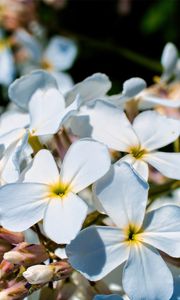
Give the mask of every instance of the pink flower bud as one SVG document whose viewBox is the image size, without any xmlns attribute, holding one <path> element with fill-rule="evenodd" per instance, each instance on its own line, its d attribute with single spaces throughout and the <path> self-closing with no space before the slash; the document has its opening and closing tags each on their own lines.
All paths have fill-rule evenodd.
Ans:
<svg viewBox="0 0 180 300">
<path fill-rule="evenodd" d="M 40 284 L 48 282 L 52 280 L 53 276 L 53 268 L 51 266 L 45 265 L 36 265 L 28 268 L 23 274 L 23 275 L 30 284 Z"/>
</svg>

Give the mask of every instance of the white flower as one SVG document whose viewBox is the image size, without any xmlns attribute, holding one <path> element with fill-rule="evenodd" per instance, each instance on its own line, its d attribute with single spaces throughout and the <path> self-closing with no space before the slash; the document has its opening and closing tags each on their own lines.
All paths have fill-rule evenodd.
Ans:
<svg viewBox="0 0 180 300">
<path fill-rule="evenodd" d="M 180 131 L 180 124 L 179 120 L 171 119 L 161 115 L 154 111 L 148 111 L 140 113 L 134 120 L 133 124 L 131 124 L 122 110 L 101 100 L 98 100 L 84 107 L 83 111 L 79 117 L 73 120 L 74 133 L 81 137 L 87 137 L 89 136 L 106 144 L 111 148 L 115 150 L 130 153 L 122 159 L 129 162 L 138 172 L 142 176 L 147 179 L 148 177 L 148 163 L 154 167 L 164 175 L 171 178 L 180 179 L 180 170 L 179 166 L 180 162 L 180 153 L 168 153 L 155 151 L 157 149 L 163 147 L 173 142 L 178 138 Z"/>
<path fill-rule="evenodd" d="M 79 231 L 86 216 L 88 207 L 86 203 L 76 194 L 94 182 L 105 174 L 109 170 L 110 164 L 110 158 L 107 148 L 103 145 L 92 140 L 85 139 L 74 143 L 69 149 L 62 164 L 60 175 L 52 154 L 47 150 L 42 150 L 37 153 L 34 160 L 25 173 L 23 183 L 10 184 L 3 187 L 0 190 L 1 224 L 6 228 L 16 231 L 23 231 L 29 228 L 34 224 L 44 219 L 43 225 L 45 233 L 54 241 L 61 244 L 68 243 Z"/>
<path fill-rule="evenodd" d="M 145 212 L 147 200 L 148 185 L 138 177 L 128 164 L 123 163 L 119 166 L 115 165 L 102 179 L 98 181 L 94 188 L 96 195 L 107 214 L 110 216 L 117 227 L 93 226 L 81 231 L 73 241 L 66 248 L 67 256 L 72 267 L 81 272 L 87 278 L 92 281 L 99 280 L 118 266 L 126 261 L 123 274 L 123 287 L 129 298 L 133 300 L 137 300 L 141 299 L 148 300 L 169 300 L 173 291 L 173 281 L 171 273 L 164 262 L 156 248 L 174 257 L 180 257 L 180 208 L 175 206 L 167 206 L 149 213 L 145 217 Z"/>
<path fill-rule="evenodd" d="M 50 75 L 43 71 L 35 71 L 28 75 L 24 76 L 17 80 L 10 86 L 9 93 L 14 102 L 22 109 L 26 111 L 28 107 L 29 116 L 27 113 L 11 112 L 8 113 L 8 118 L 4 118 L 1 122 L 5 119 L 3 127 L 4 129 L 9 121 L 11 125 L 8 125 L 4 134 L 2 131 L 0 138 L 0 143 L 4 148 L 4 156 L 0 164 L 0 174 L 7 172 L 7 175 L 2 175 L 2 181 L 11 182 L 18 180 L 20 169 L 20 161 L 22 161 L 23 153 L 28 148 L 28 140 L 33 139 L 32 137 L 55 134 L 59 130 L 67 119 L 76 112 L 80 104 L 78 96 L 73 103 L 66 108 L 64 97 L 58 89 L 55 79 Z M 14 123 L 15 125 L 15 129 L 11 129 Z M 10 131 L 6 131 L 8 127 Z"/>
<path fill-rule="evenodd" d="M 50 68 L 52 67 L 53 70 L 62 71 L 64 71 L 72 67 L 72 66 L 77 55 L 77 46 L 74 41 L 65 37 L 59 36 L 55 36 L 50 39 L 50 40 L 48 45 L 43 54 L 43 60 L 48 63 L 50 64 Z"/>
</svg>

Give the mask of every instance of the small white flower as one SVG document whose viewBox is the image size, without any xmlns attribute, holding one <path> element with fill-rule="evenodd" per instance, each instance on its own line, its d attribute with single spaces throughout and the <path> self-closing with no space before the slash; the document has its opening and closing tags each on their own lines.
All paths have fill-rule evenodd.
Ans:
<svg viewBox="0 0 180 300">
<path fill-rule="evenodd" d="M 106 144 L 111 148 L 115 150 L 130 153 L 122 159 L 129 162 L 138 172 L 142 176 L 146 179 L 148 178 L 148 163 L 154 167 L 164 175 L 171 178 L 180 179 L 180 170 L 179 166 L 180 162 L 180 153 L 168 153 L 155 151 L 157 149 L 163 147 L 173 142 L 178 138 L 180 131 L 180 124 L 179 120 L 175 120 L 161 115 L 154 111 L 148 111 L 140 113 L 134 120 L 133 124 L 131 124 L 122 110 L 112 105 L 101 100 L 97 100 L 83 108 L 81 115 L 73 120 L 74 133 L 81 137 L 87 137 L 89 136 Z"/>
<path fill-rule="evenodd" d="M 66 120 L 76 112 L 80 104 L 78 95 L 73 103 L 66 108 L 64 97 L 58 89 L 55 79 L 50 75 L 43 71 L 36 71 L 28 75 L 24 76 L 17 80 L 10 86 L 9 93 L 14 101 L 21 109 L 28 110 L 29 114 L 25 113 L 13 112 L 9 112 L 1 121 L 3 124 L 3 129 L 9 120 L 10 124 L 7 128 L 2 130 L 2 134 L 0 137 L 0 143 L 4 148 L 4 156 L 0 164 L 1 182 L 13 182 L 18 179 L 20 171 L 20 163 L 23 158 L 23 151 L 29 153 L 28 139 L 37 136 L 49 135 L 57 133 Z M 11 129 L 14 123 L 15 129 Z M 8 127 L 9 131 L 6 131 Z"/>
<path fill-rule="evenodd" d="M 146 300 L 169 300 L 173 291 L 173 281 L 171 273 L 158 252 L 156 248 L 174 257 L 180 257 L 180 208 L 175 206 L 167 206 L 149 213 L 145 217 L 145 212 L 147 200 L 148 185 L 138 177 L 128 164 L 123 163 L 119 166 L 115 165 L 105 176 L 96 183 L 94 190 L 105 211 L 111 218 L 117 227 L 93 226 L 81 231 L 77 236 L 66 248 L 67 256 L 72 267 L 81 272 L 87 278 L 92 281 L 100 280 L 118 266 L 126 261 L 122 278 L 123 287 L 130 299 L 135 300 L 143 299 Z M 163 273 L 163 281 L 161 280 Z"/>
<path fill-rule="evenodd" d="M 107 148 L 103 145 L 92 140 L 85 139 L 74 143 L 69 149 L 63 161 L 60 174 L 51 153 L 47 150 L 42 150 L 38 152 L 33 161 L 24 175 L 23 183 L 10 184 L 5 186 L 0 189 L 1 225 L 14 231 L 23 231 L 29 228 L 34 224 L 44 218 L 43 225 L 45 233 L 53 240 L 58 243 L 65 244 L 70 242 L 79 231 L 86 216 L 88 208 L 87 204 L 76 194 L 94 182 L 105 174 L 108 170 L 110 166 L 110 158 Z"/>
</svg>

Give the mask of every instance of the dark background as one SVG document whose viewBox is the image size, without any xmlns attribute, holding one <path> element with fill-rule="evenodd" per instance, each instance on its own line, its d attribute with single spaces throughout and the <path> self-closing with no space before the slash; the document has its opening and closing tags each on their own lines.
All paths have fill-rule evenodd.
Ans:
<svg viewBox="0 0 180 300">
<path fill-rule="evenodd" d="M 180 0 L 155 0 L 157 1 L 144 0 L 69 0 L 63 9 L 57 10 L 42 3 L 39 4 L 41 22 L 47 27 L 49 36 L 58 33 L 67 35 L 74 38 L 77 42 L 79 47 L 79 55 L 73 67 L 70 71 L 76 83 L 95 72 L 103 72 L 107 74 L 113 82 L 113 92 L 119 92 L 123 81 L 131 77 L 136 76 L 142 77 L 150 84 L 154 75 L 159 75 L 161 71 L 160 59 L 163 47 L 169 41 L 174 42 L 178 48 L 180 41 L 180 37 L 179 33 L 180 23 Z M 124 10 L 124 6 L 129 8 Z"/>
</svg>

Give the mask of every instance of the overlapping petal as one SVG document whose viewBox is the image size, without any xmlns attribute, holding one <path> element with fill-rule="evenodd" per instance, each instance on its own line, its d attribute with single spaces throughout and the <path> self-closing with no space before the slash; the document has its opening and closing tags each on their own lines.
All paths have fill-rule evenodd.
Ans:
<svg viewBox="0 0 180 300">
<path fill-rule="evenodd" d="M 105 174 L 109 170 L 110 166 L 110 157 L 106 146 L 98 142 L 88 139 L 83 139 L 72 144 L 67 153 L 64 159 L 61 170 L 60 176 L 62 183 L 68 184 L 69 190 L 75 193 L 79 192 L 97 180 Z"/>
<path fill-rule="evenodd" d="M 94 281 L 101 279 L 115 268 L 125 261 L 128 257 L 129 249 L 124 241 L 124 235 L 120 229 L 108 227 L 96 226 L 98 227 L 92 226 L 80 232 L 76 238 L 66 247 L 66 252 L 70 263 L 73 267 L 84 275 L 87 279 Z"/>
<path fill-rule="evenodd" d="M 111 218 L 116 225 L 121 228 L 128 228 L 128 225 L 134 225 L 138 228 L 140 228 L 142 224 L 144 217 L 147 200 L 148 184 L 139 177 L 127 163 L 121 163 L 123 164 L 113 166 L 107 174 L 95 184 L 94 191 L 100 202 L 106 212 Z"/>
<path fill-rule="evenodd" d="M 36 70 L 31 73 L 20 78 L 14 81 L 10 86 L 8 91 L 9 97 L 11 100 L 21 108 L 26 111 L 28 111 L 28 105 L 31 98 L 34 93 L 38 90 L 45 90 L 45 91 L 49 88 L 54 88 L 58 89 L 57 83 L 55 79 L 52 75 L 45 71 L 41 70 Z"/>
<path fill-rule="evenodd" d="M 79 136 L 84 137 L 88 135 L 95 139 L 104 143 L 109 147 L 113 149 L 126 152 L 131 146 L 139 146 L 139 141 L 131 125 L 124 112 L 120 109 L 111 104 L 101 100 L 90 102 L 82 112 L 80 116 L 80 120 L 78 120 L 79 116 L 76 119 L 76 124 L 73 124 L 73 132 Z M 89 127 L 87 123 L 87 122 L 89 122 Z"/>
<path fill-rule="evenodd" d="M 70 91 L 66 93 L 65 97 L 67 106 L 68 104 L 69 106 L 78 94 L 79 94 L 81 98 L 83 103 L 88 102 L 88 101 L 100 98 L 106 95 L 106 94 L 111 87 L 111 83 L 109 79 L 105 74 L 100 73 L 96 73 L 92 75 L 91 75 L 81 82 L 75 85 L 74 86 Z"/>
<path fill-rule="evenodd" d="M 53 88 L 50 88 L 46 90 L 37 90 L 33 95 L 29 103 L 29 109 L 31 121 L 29 129 L 32 135 L 36 135 L 38 136 L 40 135 L 53 134 L 57 132 L 59 128 L 60 120 L 62 112 L 65 108 L 65 103 L 64 99 L 62 95 L 57 89 Z"/>
</svg>

